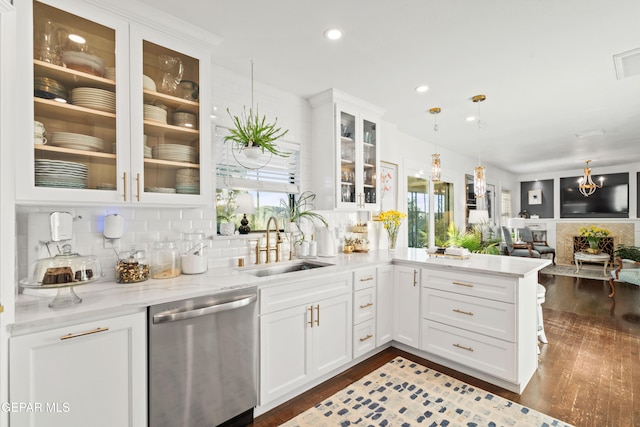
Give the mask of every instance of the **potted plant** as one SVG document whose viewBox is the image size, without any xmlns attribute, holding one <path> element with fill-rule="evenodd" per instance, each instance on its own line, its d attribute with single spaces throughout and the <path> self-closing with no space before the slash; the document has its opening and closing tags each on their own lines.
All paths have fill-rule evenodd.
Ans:
<svg viewBox="0 0 640 427">
<path fill-rule="evenodd" d="M 627 262 L 631 264 L 636 264 L 634 263 L 640 262 L 640 248 L 633 246 L 627 246 L 620 244 L 616 249 L 614 254 L 616 258 L 620 258 L 623 262 Z"/>
<path fill-rule="evenodd" d="M 594 254 L 600 253 L 599 243 L 602 238 L 610 235 L 610 231 L 604 228 L 595 226 L 596 225 L 590 225 L 579 229 L 580 235 L 586 238 L 589 248 L 587 248 L 587 252 Z"/>
<path fill-rule="evenodd" d="M 304 219 L 308 220 L 313 223 L 317 221 L 321 222 L 326 228 L 328 225 L 326 219 L 321 215 L 313 211 L 314 207 L 313 203 L 316 197 L 315 193 L 309 191 L 305 191 L 296 198 L 294 203 L 290 203 L 288 199 L 281 199 L 280 204 L 285 216 L 285 220 L 290 224 L 288 232 L 294 232 L 296 229 L 300 231 L 300 221 Z"/>
<path fill-rule="evenodd" d="M 499 246 L 500 240 L 498 239 L 483 240 L 482 235 L 482 228 L 476 225 L 469 231 L 464 233 L 457 229 L 453 223 L 451 223 L 447 231 L 448 240 L 444 244 L 449 247 L 462 247 L 467 249 L 473 253 L 477 253 L 499 255 Z"/>
<path fill-rule="evenodd" d="M 217 202 L 216 205 L 216 216 L 219 223 L 219 230 L 221 235 L 230 236 L 235 232 L 235 225 L 233 221 L 236 213 L 235 193 L 234 191 L 230 191 L 225 195 L 221 192 L 216 195 Z"/>
<path fill-rule="evenodd" d="M 262 153 L 266 151 L 282 157 L 288 157 L 290 153 L 280 151 L 274 142 L 288 133 L 288 130 L 283 130 L 277 126 L 277 119 L 272 123 L 268 123 L 265 116 L 260 117 L 257 107 L 255 113 L 251 107 L 247 115 L 246 106 L 240 116 L 233 116 L 228 108 L 227 111 L 235 126 L 229 130 L 231 134 L 224 138 L 224 142 L 232 142 L 249 158 L 255 159 Z"/>
</svg>

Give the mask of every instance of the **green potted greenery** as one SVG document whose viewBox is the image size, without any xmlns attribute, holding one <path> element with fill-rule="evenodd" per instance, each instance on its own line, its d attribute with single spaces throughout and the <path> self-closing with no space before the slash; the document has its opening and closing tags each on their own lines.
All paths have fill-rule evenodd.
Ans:
<svg viewBox="0 0 640 427">
<path fill-rule="evenodd" d="M 288 130 L 283 130 L 277 126 L 277 119 L 272 123 L 268 123 L 265 116 L 260 117 L 257 107 L 255 113 L 251 107 L 247 115 L 246 106 L 240 116 L 233 116 L 228 108 L 227 111 L 233 121 L 234 127 L 230 129 L 230 134 L 224 138 L 225 142 L 232 142 L 249 158 L 256 158 L 262 153 L 266 151 L 281 157 L 288 157 L 290 153 L 280 151 L 274 141 L 281 138 L 288 133 Z"/>
<path fill-rule="evenodd" d="M 640 248 L 633 246 L 626 246 L 620 243 L 615 251 L 614 256 L 623 260 L 623 262 L 627 260 L 635 262 L 640 262 Z"/>
<path fill-rule="evenodd" d="M 466 248 L 473 253 L 477 253 L 499 255 L 499 246 L 500 240 L 498 239 L 482 240 L 482 228 L 478 226 L 474 226 L 470 231 L 464 233 L 457 229 L 453 223 L 451 223 L 447 231 L 447 240 L 445 243 L 446 246 L 453 246 Z"/>
<path fill-rule="evenodd" d="M 321 215 L 316 212 L 313 212 L 314 206 L 314 201 L 316 197 L 315 193 L 309 191 L 305 191 L 295 198 L 294 203 L 290 203 L 289 199 L 281 199 L 280 203 L 283 214 L 285 217 L 285 221 L 289 223 L 288 230 L 290 232 L 301 231 L 299 226 L 301 220 L 306 219 L 312 223 L 319 222 L 323 224 L 326 228 L 328 225 L 326 219 Z"/>
</svg>

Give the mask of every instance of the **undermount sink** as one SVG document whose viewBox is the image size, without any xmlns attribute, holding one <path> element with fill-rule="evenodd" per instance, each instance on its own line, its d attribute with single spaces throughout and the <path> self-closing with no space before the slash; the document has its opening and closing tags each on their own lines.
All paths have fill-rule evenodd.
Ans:
<svg viewBox="0 0 640 427">
<path fill-rule="evenodd" d="M 282 264 L 259 266 L 253 269 L 248 269 L 243 271 L 257 277 L 262 277 L 309 270 L 324 267 L 331 266 L 334 264 L 311 261 L 300 261 L 302 262 L 297 262 Z"/>
</svg>

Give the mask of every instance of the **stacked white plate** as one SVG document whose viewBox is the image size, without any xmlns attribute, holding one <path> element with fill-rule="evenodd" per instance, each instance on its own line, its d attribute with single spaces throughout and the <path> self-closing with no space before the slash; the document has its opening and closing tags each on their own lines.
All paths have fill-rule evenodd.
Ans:
<svg viewBox="0 0 640 427">
<path fill-rule="evenodd" d="M 197 129 L 197 118 L 195 114 L 187 112 L 177 111 L 171 114 L 171 124 L 176 126 L 185 127 L 193 129 Z"/>
<path fill-rule="evenodd" d="M 193 184 L 176 184 L 176 192 L 182 194 L 200 194 L 200 187 L 199 183 L 195 183 Z"/>
<path fill-rule="evenodd" d="M 115 81 L 116 79 L 116 68 L 114 67 L 108 67 L 105 69 L 105 73 L 104 77 L 107 79 Z"/>
<path fill-rule="evenodd" d="M 153 147 L 152 152 L 155 159 L 183 162 L 196 163 L 197 161 L 197 150 L 193 147 L 177 144 L 161 144 Z"/>
<path fill-rule="evenodd" d="M 152 152 L 152 148 L 149 146 L 145 145 L 144 148 L 144 157 L 147 158 L 151 158 L 153 157 Z"/>
<path fill-rule="evenodd" d="M 176 193 L 176 189 L 174 188 L 160 187 L 145 187 L 144 191 L 146 192 L 161 193 Z"/>
<path fill-rule="evenodd" d="M 66 51 L 62 53 L 62 59 L 65 64 L 69 68 L 81 71 L 102 77 L 105 71 L 105 61 L 100 57 L 83 52 L 71 51 Z"/>
<path fill-rule="evenodd" d="M 116 97 L 115 93 L 106 90 L 94 88 L 89 88 L 80 87 L 71 90 L 71 104 L 107 112 L 116 113 Z"/>
<path fill-rule="evenodd" d="M 176 184 L 188 184 L 199 183 L 199 170 L 190 168 L 185 168 L 176 170 Z"/>
<path fill-rule="evenodd" d="M 35 182 L 36 186 L 65 188 L 87 188 L 88 172 L 88 168 L 85 164 L 57 160 L 35 159 Z"/>
<path fill-rule="evenodd" d="M 152 120 L 163 123 L 167 123 L 167 111 L 162 108 L 153 105 L 145 104 L 144 107 L 144 119 Z"/>
<path fill-rule="evenodd" d="M 95 151 L 104 152 L 104 142 L 102 139 L 86 135 L 64 132 L 55 132 L 51 134 L 48 143 L 51 145 L 74 149 L 89 151 Z"/>
</svg>

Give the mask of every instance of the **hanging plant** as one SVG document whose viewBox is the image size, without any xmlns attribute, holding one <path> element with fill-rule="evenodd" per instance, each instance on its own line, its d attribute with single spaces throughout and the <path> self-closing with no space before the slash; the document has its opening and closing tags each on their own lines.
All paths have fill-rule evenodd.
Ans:
<svg viewBox="0 0 640 427">
<path fill-rule="evenodd" d="M 257 107 L 255 113 L 250 107 L 248 114 L 245 106 L 243 112 L 240 116 L 233 116 L 228 108 L 227 111 L 234 123 L 234 128 L 229 129 L 231 134 L 224 138 L 225 142 L 233 142 L 239 149 L 244 150 L 248 148 L 260 148 L 263 154 L 266 150 L 275 155 L 283 157 L 287 157 L 292 153 L 280 151 L 274 141 L 278 140 L 288 133 L 288 130 L 283 130 L 277 126 L 277 119 L 272 123 L 268 123 L 265 116 L 260 117 Z"/>
</svg>

